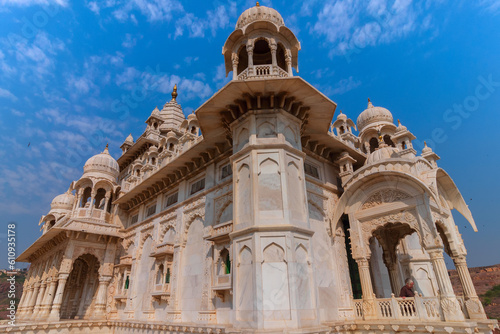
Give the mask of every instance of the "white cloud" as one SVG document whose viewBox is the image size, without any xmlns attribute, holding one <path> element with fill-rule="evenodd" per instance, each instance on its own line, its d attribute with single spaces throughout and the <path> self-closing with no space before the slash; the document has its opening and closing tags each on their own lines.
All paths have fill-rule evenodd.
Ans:
<svg viewBox="0 0 500 334">
<path fill-rule="evenodd" d="M 345 54 L 352 50 L 388 43 L 403 38 L 416 31 L 426 30 L 432 28 L 432 18 L 426 11 L 425 4 L 408 0 L 369 0 L 368 2 L 359 0 L 328 0 L 323 5 L 316 21 L 310 28 L 310 33 L 322 35 L 326 38 L 327 45 L 333 45 L 332 55 Z"/>
<path fill-rule="evenodd" d="M 29 78 L 40 79 L 48 75 L 53 75 L 53 70 L 55 66 L 55 56 L 66 48 L 64 43 L 60 40 L 49 35 L 45 32 L 39 32 L 32 41 L 18 36 L 17 37 L 11 36 L 1 39 L 0 42 L 7 54 L 13 55 L 10 60 L 12 66 L 8 65 L 3 54 L 0 57 L 3 72 L 8 72 L 12 67 L 16 68 L 20 73 L 20 80 L 24 81 Z"/>
<path fill-rule="evenodd" d="M 1 88 L 0 89 L 0 98 L 5 98 L 9 99 L 13 101 L 16 101 L 18 98 L 8 90 Z"/>
<path fill-rule="evenodd" d="M 330 86 L 325 87 L 321 85 L 318 88 L 322 91 L 327 95 L 341 95 L 360 86 L 362 81 L 356 80 L 351 76 L 349 77 L 341 80 L 337 82 L 337 83 L 334 87 Z"/>
<path fill-rule="evenodd" d="M 16 116 L 21 117 L 25 116 L 25 113 L 20 111 L 16 109 L 11 109 L 11 113 Z"/>
<path fill-rule="evenodd" d="M 25 6 L 40 5 L 57 5 L 65 7 L 69 4 L 67 0 L 0 0 L 0 5 L 3 6 L 22 6 L 27 7 Z"/>
<path fill-rule="evenodd" d="M 498 0 L 480 0 L 478 4 L 479 6 L 488 12 L 489 12 L 496 15 L 496 14 L 500 14 L 500 1 Z"/>
<path fill-rule="evenodd" d="M 126 48 L 132 48 L 136 45 L 138 37 L 140 39 L 142 39 L 142 35 L 140 35 L 137 37 L 132 36 L 131 34 L 127 33 L 125 36 L 123 43 L 122 41 L 122 46 Z"/>
<path fill-rule="evenodd" d="M 154 73 L 147 71 L 142 72 L 133 67 L 128 67 L 121 74 L 117 75 L 115 81 L 117 85 L 125 89 L 130 90 L 144 91 L 146 93 L 151 91 L 166 94 L 170 94 L 174 85 L 178 84 L 179 94 L 183 96 L 184 101 L 192 99 L 196 97 L 205 98 L 212 94 L 212 90 L 209 85 L 200 80 L 192 78 L 182 78 L 178 76 L 160 72 Z"/>
</svg>

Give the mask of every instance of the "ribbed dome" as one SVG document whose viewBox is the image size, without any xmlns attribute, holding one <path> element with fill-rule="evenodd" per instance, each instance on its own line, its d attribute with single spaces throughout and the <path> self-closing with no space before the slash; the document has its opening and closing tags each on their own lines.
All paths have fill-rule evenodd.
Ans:
<svg viewBox="0 0 500 334">
<path fill-rule="evenodd" d="M 74 202 L 75 197 L 73 194 L 69 193 L 66 193 L 59 195 L 54 198 L 51 203 L 51 210 L 57 209 L 64 210 L 71 210 Z"/>
<path fill-rule="evenodd" d="M 400 152 L 395 148 L 391 146 L 385 146 L 381 148 L 380 148 L 369 154 L 367 159 L 364 165 L 368 165 L 373 164 L 382 160 L 393 158 L 397 158 L 400 156 L 396 153 Z"/>
<path fill-rule="evenodd" d="M 83 168 L 84 170 L 84 176 L 90 174 L 94 174 L 94 176 L 111 176 L 114 182 L 119 174 L 119 166 L 116 160 L 109 154 L 108 147 L 106 146 L 105 150 L 101 153 L 94 156 L 88 159 Z"/>
<path fill-rule="evenodd" d="M 367 109 L 365 110 L 358 116 L 357 123 L 358 130 L 361 132 L 367 125 L 372 124 L 389 124 L 393 125 L 393 117 L 390 111 L 385 108 L 381 107 L 375 107 L 369 100 Z"/>
<path fill-rule="evenodd" d="M 253 22 L 260 21 L 268 21 L 274 24 L 279 27 L 284 25 L 284 21 L 281 15 L 274 9 L 265 6 L 261 6 L 257 3 L 255 7 L 250 8 L 243 12 L 238 19 L 236 26 L 236 29 L 240 29 Z"/>
<path fill-rule="evenodd" d="M 174 100 L 166 103 L 160 113 L 161 116 L 164 121 L 160 126 L 160 131 L 165 131 L 171 129 L 179 129 L 182 123 L 185 119 L 182 109 L 180 104 L 179 104 Z"/>
</svg>

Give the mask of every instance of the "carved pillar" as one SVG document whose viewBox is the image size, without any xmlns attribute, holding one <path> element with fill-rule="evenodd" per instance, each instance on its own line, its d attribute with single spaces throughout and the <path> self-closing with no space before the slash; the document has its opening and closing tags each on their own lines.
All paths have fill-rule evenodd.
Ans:
<svg viewBox="0 0 500 334">
<path fill-rule="evenodd" d="M 232 57 L 233 75 L 233 80 L 237 80 L 238 76 L 237 70 L 238 71 L 239 58 L 237 54 L 236 53 L 232 53 Z"/>
<path fill-rule="evenodd" d="M 402 287 L 401 284 L 402 281 L 400 276 L 399 267 L 396 263 L 392 263 L 392 262 L 387 265 L 387 266 L 390 278 L 391 284 L 393 291 L 393 293 L 397 296 L 399 296 L 400 291 Z"/>
<path fill-rule="evenodd" d="M 35 306 L 39 291 L 41 283 L 39 282 L 35 282 L 34 284 L 34 288 L 27 308 L 26 312 L 28 313 L 32 313 Z"/>
<path fill-rule="evenodd" d="M 60 273 L 58 279 L 58 284 L 56 293 L 54 297 L 53 303 L 49 318 L 52 321 L 58 321 L 60 318 L 60 311 L 62 303 L 63 295 L 67 280 L 69 276 L 69 274 L 65 273 Z"/>
<path fill-rule="evenodd" d="M 375 300 L 375 295 L 374 295 L 369 266 L 369 258 L 360 258 L 355 260 L 357 261 L 361 283 L 362 288 L 363 304 L 363 315 L 365 320 L 376 319 Z"/>
<path fill-rule="evenodd" d="M 78 207 L 81 206 L 80 200 L 81 201 L 83 193 L 83 189 L 80 188 L 77 193 L 77 194 L 74 205 L 73 206 L 73 210 Z"/>
<path fill-rule="evenodd" d="M 443 255 L 443 250 L 439 248 L 428 250 L 434 270 L 439 288 L 441 303 L 445 320 L 450 321 L 464 321 L 464 314 L 462 313 L 460 305 L 454 293 L 445 263 Z"/>
<path fill-rule="evenodd" d="M 105 318 L 106 316 L 106 306 L 107 288 L 110 282 L 112 277 L 108 276 L 103 276 L 99 278 L 99 285 L 97 294 L 96 301 L 92 318 L 94 319 L 98 319 Z"/>
<path fill-rule="evenodd" d="M 285 59 L 287 67 L 288 72 L 288 76 L 292 77 L 293 75 L 292 62 L 292 58 L 291 51 L 288 49 L 287 48 L 285 55 Z"/>
<path fill-rule="evenodd" d="M 18 307 L 17 315 L 20 319 L 25 314 L 30 300 L 33 292 L 33 286 L 29 284 L 28 284 L 26 288 L 27 289 L 23 289 L 23 295 L 21 299 L 20 303 Z"/>
<path fill-rule="evenodd" d="M 48 279 L 48 288 L 41 306 L 40 312 L 39 314 L 40 318 L 43 318 L 49 315 L 52 304 L 54 298 L 57 285 L 58 281 L 56 277 L 52 277 Z"/>
<path fill-rule="evenodd" d="M 253 52 L 254 46 L 249 42 L 248 44 L 247 42 L 246 48 L 248 55 L 248 75 L 253 74 L 254 70 L 253 65 L 254 67 L 253 60 Z"/>
<path fill-rule="evenodd" d="M 271 51 L 272 59 L 272 72 L 273 74 L 277 74 L 278 73 L 277 62 L 277 55 L 276 57 L 277 49 L 277 45 L 275 41 L 271 41 L 270 47 Z"/>
<path fill-rule="evenodd" d="M 93 189 L 92 191 L 90 201 L 90 207 L 89 205 L 90 211 L 86 214 L 90 217 L 92 217 L 92 215 L 94 208 L 95 204 L 94 201 L 96 193 L 95 193 Z"/>
<path fill-rule="evenodd" d="M 465 305 L 471 319 L 487 319 L 481 302 L 478 297 L 474 286 L 467 266 L 466 259 L 465 255 L 460 255 L 452 258 L 454 262 L 464 293 Z"/>
<path fill-rule="evenodd" d="M 38 314 L 40 310 L 42 302 L 44 298 L 47 284 L 46 281 L 42 281 L 40 285 L 40 287 L 38 295 L 36 299 L 35 305 L 33 311 L 33 315 L 35 318 Z"/>
</svg>

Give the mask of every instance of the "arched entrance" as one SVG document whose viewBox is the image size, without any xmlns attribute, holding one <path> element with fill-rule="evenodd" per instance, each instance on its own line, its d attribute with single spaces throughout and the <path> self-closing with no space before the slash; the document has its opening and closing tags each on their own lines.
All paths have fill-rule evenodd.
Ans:
<svg viewBox="0 0 500 334">
<path fill-rule="evenodd" d="M 98 271 L 100 265 L 98 259 L 94 256 L 90 254 L 83 254 L 74 261 L 72 270 L 70 274 L 64 291 L 60 317 L 62 319 L 85 319 L 91 316 L 94 305 L 99 283 L 99 275 Z"/>
</svg>

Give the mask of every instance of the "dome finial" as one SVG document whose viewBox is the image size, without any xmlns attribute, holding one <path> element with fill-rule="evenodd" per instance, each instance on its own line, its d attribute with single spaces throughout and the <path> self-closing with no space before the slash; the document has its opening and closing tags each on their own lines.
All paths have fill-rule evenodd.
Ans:
<svg viewBox="0 0 500 334">
<path fill-rule="evenodd" d="M 368 108 L 373 108 L 373 104 L 371 102 L 370 98 L 368 98 Z"/>
<path fill-rule="evenodd" d="M 260 4 L 257 0 L 256 5 L 257 8 L 258 6 L 259 8 Z"/>
<path fill-rule="evenodd" d="M 109 143 L 107 143 L 103 152 L 104 153 L 105 153 L 109 154 L 109 149 L 108 151 L 109 145 Z"/>
<path fill-rule="evenodd" d="M 176 101 L 177 95 L 178 97 L 177 88 L 177 84 L 175 84 L 171 95 L 172 97 L 172 101 Z"/>
<path fill-rule="evenodd" d="M 401 125 L 400 119 L 396 120 L 398 121 L 398 125 Z"/>
</svg>

